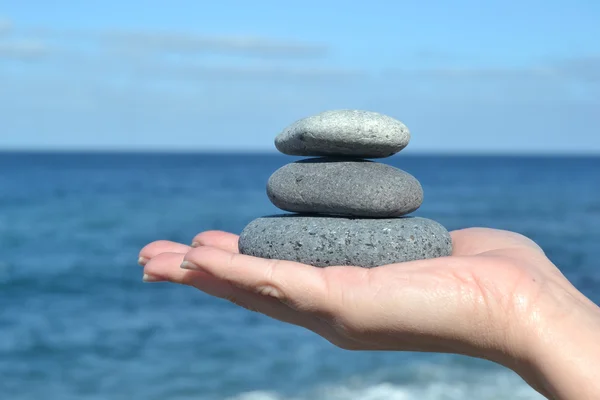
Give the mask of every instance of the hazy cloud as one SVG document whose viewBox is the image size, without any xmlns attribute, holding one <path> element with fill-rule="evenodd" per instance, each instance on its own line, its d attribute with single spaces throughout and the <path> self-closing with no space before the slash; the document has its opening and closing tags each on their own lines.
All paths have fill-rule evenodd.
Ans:
<svg viewBox="0 0 600 400">
<path fill-rule="evenodd" d="M 450 79 L 461 79 L 463 78 L 479 80 L 506 80 L 540 78 L 552 78 L 556 75 L 552 69 L 546 68 L 500 68 L 441 68 L 421 71 L 420 75 L 427 77 Z"/>
<path fill-rule="evenodd" d="M 326 46 L 262 38 L 225 37 L 143 32 L 61 32 L 46 28 L 24 31 L 29 36 L 42 38 L 52 44 L 51 48 L 39 41 L 21 40 L 0 41 L 0 58 L 32 61 L 33 60 L 56 63 L 64 67 L 53 71 L 75 77 L 88 77 L 98 82 L 116 75 L 130 77 L 138 81 L 145 79 L 149 82 L 164 80 L 175 82 L 198 81 L 233 81 L 237 80 L 280 83 L 345 83 L 366 77 L 366 72 L 361 70 L 299 64 L 298 62 L 286 63 L 288 57 L 321 56 L 329 50 Z M 187 53 L 210 52 L 225 52 L 254 56 L 263 55 L 269 58 L 262 61 L 250 58 L 229 64 L 201 63 L 196 59 L 180 58 L 175 60 L 158 56 L 179 52 Z"/>
<path fill-rule="evenodd" d="M 0 147 L 21 144 L 63 146 L 95 148 L 104 146 L 205 149 L 234 144 L 239 148 L 272 149 L 273 136 L 291 121 L 328 109 L 357 108 L 376 110 L 404 120 L 414 134 L 414 148 L 453 150 L 477 149 L 491 146 L 498 150 L 531 150 L 540 149 L 565 150 L 586 147 L 600 152 L 600 142 L 594 132 L 600 131 L 600 84 L 600 56 L 579 57 L 568 60 L 544 60 L 519 67 L 476 65 L 482 60 L 474 56 L 423 50 L 396 56 L 398 69 L 381 71 L 382 60 L 363 59 L 357 62 L 370 68 L 340 63 L 342 59 L 327 59 L 332 50 L 327 45 L 272 38 L 214 36 L 191 33 L 172 33 L 148 31 L 65 31 L 53 28 L 31 29 L 2 20 L 0 30 L 8 34 L 0 37 L 0 110 L 4 135 L 0 134 Z M 37 60 L 29 66 L 3 62 L 3 60 Z"/>
<path fill-rule="evenodd" d="M 101 38 L 108 40 L 110 44 L 120 47 L 127 47 L 137 50 L 144 50 L 162 53 L 178 53 L 182 54 L 205 53 L 219 53 L 236 54 L 249 56 L 268 57 L 278 56 L 283 57 L 321 57 L 327 54 L 329 50 L 327 46 L 320 44 L 314 44 L 288 40 L 277 40 L 266 38 L 247 36 L 230 37 L 218 36 L 208 36 L 190 33 L 147 32 L 122 31 L 100 33 Z"/>
<path fill-rule="evenodd" d="M 38 59 L 48 54 L 50 49 L 44 44 L 38 41 L 32 40 L 11 40 L 9 41 L 0 41 L 0 59 L 30 60 Z"/>
<path fill-rule="evenodd" d="M 384 76 L 392 78 L 419 78 L 430 79 L 453 80 L 460 80 L 464 79 L 471 80 L 498 81 L 503 80 L 526 79 L 543 77 L 544 78 L 551 77 L 556 74 L 553 70 L 546 68 L 511 68 L 495 67 L 491 68 L 485 67 L 453 67 L 439 66 L 441 67 L 417 69 L 393 69 L 385 71 Z"/>
<path fill-rule="evenodd" d="M 0 35 L 6 34 L 6 33 L 10 32 L 12 28 L 12 24 L 11 21 L 6 18 L 4 18 L 0 16 Z"/>
<path fill-rule="evenodd" d="M 0 57 L 22 60 L 40 59 L 44 55 L 50 55 L 52 63 L 59 63 L 65 67 L 54 72 L 93 77 L 97 80 L 116 74 L 141 74 L 135 78 L 165 79 L 172 81 L 203 80 L 243 80 L 269 82 L 346 82 L 367 76 L 364 71 L 315 65 L 302 65 L 297 62 L 297 58 L 308 59 L 321 58 L 329 54 L 330 48 L 323 44 L 283 39 L 249 36 L 213 36 L 194 33 L 173 33 L 165 32 L 116 30 L 94 31 L 72 31 L 56 29 L 51 27 L 40 27 L 15 30 L 16 38 L 24 36 L 38 38 L 53 44 L 51 49 L 39 41 L 27 40 L 0 41 Z M 223 61 L 219 66 L 212 62 L 202 64 L 194 56 L 206 54 L 231 55 L 238 57 L 229 64 Z M 186 56 L 174 59 L 170 55 Z"/>
<path fill-rule="evenodd" d="M 552 62 L 540 63 L 531 66 L 515 67 L 448 67 L 444 66 L 420 69 L 391 69 L 384 72 L 384 76 L 393 79 L 418 78 L 451 81 L 494 82 L 500 83 L 504 82 L 551 81 L 557 82 L 580 81 L 596 82 L 600 81 L 600 56 L 587 56 Z"/>
<path fill-rule="evenodd" d="M 441 63 L 451 61 L 455 61 L 458 59 L 465 58 L 462 55 L 451 52 L 441 50 L 429 49 L 420 49 L 414 52 L 413 56 L 417 61 L 429 63 Z"/>
<path fill-rule="evenodd" d="M 236 80 L 301 83 L 313 82 L 318 83 L 345 83 L 362 79 L 368 76 L 365 71 L 339 68 L 325 68 L 295 67 L 272 65 L 262 65 L 258 66 L 244 65 L 239 66 L 221 65 L 177 64 L 173 65 L 163 64 L 152 64 L 138 67 L 137 71 L 178 80 L 206 80 L 211 81 L 216 80 L 231 81 Z"/>
<path fill-rule="evenodd" d="M 600 83 L 600 55 L 577 58 L 559 63 L 557 67 L 561 74 L 565 76 L 574 78 L 588 82 Z"/>
<path fill-rule="evenodd" d="M 290 39 L 278 39 L 248 35 L 230 36 L 207 35 L 193 32 L 139 31 L 131 30 L 77 31 L 68 31 L 45 27 L 40 27 L 26 31 L 26 33 L 53 40 L 57 39 L 65 42 L 76 41 L 104 47 L 127 50 L 137 53 L 142 52 L 158 54 L 175 54 L 188 55 L 217 54 L 236 55 L 252 57 L 311 58 L 320 58 L 327 55 L 330 51 L 329 46 L 321 43 L 311 43 Z"/>
<path fill-rule="evenodd" d="M 273 150 L 272 138 L 291 121 L 328 109 L 341 108 L 359 108 L 377 111 L 396 117 L 406 123 L 414 134 L 409 150 L 477 151 L 483 149 L 498 151 L 600 151 L 600 142 L 595 134 L 600 128 L 597 104 L 554 96 L 547 99 L 526 95 L 531 100 L 525 104 L 514 100 L 523 96 L 526 87 L 512 93 L 512 98 L 502 102 L 483 100 L 472 94 L 461 98 L 444 95 L 439 89 L 430 94 L 419 94 L 417 85 L 404 87 L 388 83 L 377 86 L 365 85 L 359 90 L 340 88 L 333 90 L 323 87 L 300 84 L 292 90 L 285 88 L 277 90 L 278 85 L 190 85 L 187 90 L 143 85 L 92 85 L 83 81 L 75 85 L 66 77 L 59 81 L 49 82 L 42 77 L 21 82 L 8 76 L 0 78 L 0 107 L 3 111 L 3 132 L 14 132 L 14 135 L 0 135 L 0 146 L 10 146 L 11 138 L 19 135 L 19 142 L 41 147 L 41 140 L 56 148 L 102 148 L 117 147 L 135 149 L 205 149 L 224 148 Z"/>
</svg>

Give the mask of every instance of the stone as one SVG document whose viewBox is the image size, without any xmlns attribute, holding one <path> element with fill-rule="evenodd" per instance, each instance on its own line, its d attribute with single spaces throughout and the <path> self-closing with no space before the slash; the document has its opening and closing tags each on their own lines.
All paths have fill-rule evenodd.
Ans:
<svg viewBox="0 0 600 400">
<path fill-rule="evenodd" d="M 366 217 L 395 217 L 408 214 L 419 208 L 423 200 L 423 190 L 418 180 L 408 173 L 397 168 L 385 164 L 364 160 L 350 160 L 331 158 L 314 158 L 287 164 L 276 171 L 269 179 L 267 185 L 267 194 L 272 203 L 280 209 L 293 212 Z"/>
<path fill-rule="evenodd" d="M 350 156 L 362 158 L 383 158 L 396 154 L 408 145 L 410 138 L 409 129 L 401 122 L 388 116 L 374 112 L 358 110 L 334 110 L 325 112 L 299 120 L 289 126 L 278 135 L 275 140 L 275 147 L 284 154 L 302 156 Z"/>
<path fill-rule="evenodd" d="M 239 237 L 239 250 L 243 254 L 270 259 L 295 261 L 319 267 L 334 266 L 358 266 L 367 268 L 401 262 L 447 256 L 452 253 L 452 242 L 448 231 L 441 225 L 433 220 L 417 217 L 407 217 L 384 219 L 370 219 L 287 214 L 258 218 L 246 226 Z"/>
</svg>

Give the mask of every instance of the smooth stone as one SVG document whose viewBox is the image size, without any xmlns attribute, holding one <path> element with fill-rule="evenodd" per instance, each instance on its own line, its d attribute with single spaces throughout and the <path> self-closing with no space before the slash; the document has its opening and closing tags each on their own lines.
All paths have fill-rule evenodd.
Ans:
<svg viewBox="0 0 600 400">
<path fill-rule="evenodd" d="M 368 217 L 395 217 L 408 214 L 419 208 L 423 200 L 423 190 L 418 180 L 408 173 L 397 168 L 385 164 L 364 160 L 343 160 L 331 158 L 317 158 L 304 160 L 285 165 L 272 174 L 267 184 L 267 194 L 272 203 L 280 209 L 293 212 Z"/>
<path fill-rule="evenodd" d="M 325 112 L 299 120 L 289 126 L 278 135 L 275 140 L 275 146 L 281 152 L 288 155 L 309 156 L 350 156 L 364 158 L 379 158 L 388 157 L 397 153 L 408 145 L 410 138 L 410 133 L 407 127 L 401 122 L 388 116 L 374 112 L 358 110 L 334 110 Z"/>
<path fill-rule="evenodd" d="M 384 219 L 358 219 L 338 217 L 289 215 L 260 217 L 246 226 L 239 237 L 239 250 L 243 254 L 270 259 L 295 261 L 319 267 L 342 265 L 367 267 L 367 268 L 401 262 L 447 256 L 452 253 L 452 242 L 448 231 L 440 224 L 432 220 L 416 217 L 408 217 Z"/>
</svg>

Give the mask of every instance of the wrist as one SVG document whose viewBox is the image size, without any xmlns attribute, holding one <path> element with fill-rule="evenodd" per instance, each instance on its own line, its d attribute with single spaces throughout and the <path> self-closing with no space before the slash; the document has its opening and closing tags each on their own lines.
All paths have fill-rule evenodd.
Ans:
<svg viewBox="0 0 600 400">
<path fill-rule="evenodd" d="M 523 362 L 513 369 L 535 388 L 550 399 L 563 400 L 583 400 L 600 398 L 600 343 L 598 339 L 600 334 L 600 308 L 594 304 L 578 292 L 562 299 L 560 303 L 553 302 L 547 307 L 537 309 L 529 318 L 525 343 L 527 348 L 523 352 Z"/>
</svg>

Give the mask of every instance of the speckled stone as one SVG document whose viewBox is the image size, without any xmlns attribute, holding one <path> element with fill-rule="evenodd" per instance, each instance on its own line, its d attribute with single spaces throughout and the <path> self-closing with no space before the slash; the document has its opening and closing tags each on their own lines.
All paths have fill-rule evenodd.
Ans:
<svg viewBox="0 0 600 400">
<path fill-rule="evenodd" d="M 339 265 L 349 265 L 365 267 L 372 267 L 400 262 L 446 256 L 452 253 L 452 243 L 448 231 L 438 223 L 432 220 L 416 217 L 407 217 L 384 219 L 361 219 L 338 217 L 312 216 L 288 214 L 258 218 L 250 223 L 241 233 L 239 241 L 239 250 L 243 254 L 272 259 L 296 261 L 319 267 Z"/>
<path fill-rule="evenodd" d="M 418 180 L 406 172 L 388 165 L 364 160 L 345 160 L 330 158 L 315 158 L 288 164 L 276 171 L 270 178 L 267 185 L 267 194 L 272 203 L 280 209 L 294 212 L 367 217 L 395 217 L 408 214 L 419 208 L 423 200 L 423 190 Z"/>
<path fill-rule="evenodd" d="M 374 112 L 358 110 L 334 110 L 325 112 L 299 120 L 289 126 L 275 138 L 275 146 L 281 152 L 288 155 L 309 156 L 351 156 L 363 158 L 381 158 L 390 156 L 397 153 L 408 145 L 410 138 L 409 129 L 401 122 L 388 116 Z"/>
</svg>

